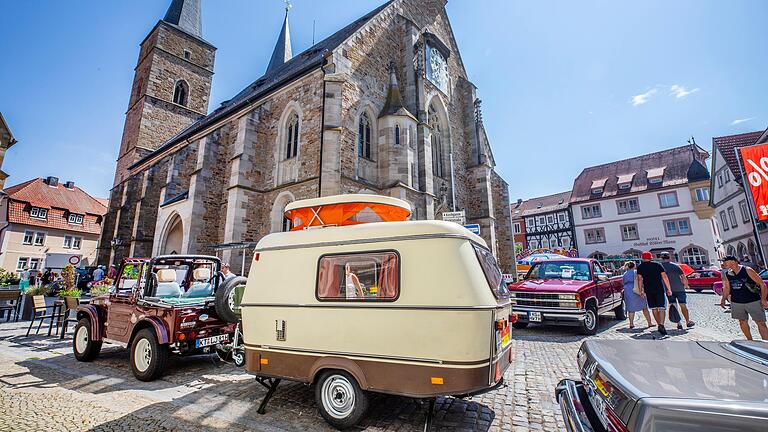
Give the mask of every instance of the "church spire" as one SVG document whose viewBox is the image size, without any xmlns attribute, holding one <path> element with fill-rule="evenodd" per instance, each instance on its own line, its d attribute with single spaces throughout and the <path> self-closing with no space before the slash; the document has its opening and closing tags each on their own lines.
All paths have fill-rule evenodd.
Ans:
<svg viewBox="0 0 768 432">
<path fill-rule="evenodd" d="M 291 7 L 290 2 L 286 0 L 285 15 L 283 25 L 266 72 L 269 73 L 281 66 L 292 58 L 292 51 L 288 19 L 288 12 Z"/>
<path fill-rule="evenodd" d="M 202 39 L 201 0 L 172 0 L 167 12 L 163 20 L 164 21 L 177 26 L 189 34 L 198 38 Z"/>
<path fill-rule="evenodd" d="M 413 117 L 411 113 L 404 106 L 395 71 L 395 63 L 392 61 L 389 66 L 389 87 L 386 102 L 379 116 L 382 117 L 389 115 L 404 115 Z"/>
</svg>

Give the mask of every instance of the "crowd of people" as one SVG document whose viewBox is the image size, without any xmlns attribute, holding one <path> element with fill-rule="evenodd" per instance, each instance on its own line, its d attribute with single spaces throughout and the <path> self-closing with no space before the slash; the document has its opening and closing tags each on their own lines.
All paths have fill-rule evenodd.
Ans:
<svg viewBox="0 0 768 432">
<path fill-rule="evenodd" d="M 625 265 L 623 280 L 625 304 L 630 328 L 635 328 L 635 314 L 642 311 L 648 328 L 653 326 L 652 315 L 659 333 L 663 336 L 668 335 L 665 322 L 669 310 L 670 320 L 676 322 L 678 329 L 683 329 L 683 320 L 688 329 L 696 324 L 691 320 L 688 308 L 686 291 L 689 287 L 688 278 L 682 268 L 671 260 L 671 256 L 667 253 L 661 254 L 661 263 L 653 261 L 653 255 L 649 252 L 643 252 L 641 256 L 642 262 L 638 265 L 629 260 Z M 723 290 L 720 305 L 724 308 L 729 304 L 732 318 L 738 321 L 743 334 L 749 340 L 753 340 L 749 324 L 750 317 L 756 324 L 762 340 L 768 340 L 768 330 L 765 311 L 768 307 L 768 288 L 755 269 L 746 258 L 741 261 L 733 256 L 727 256 L 721 259 Z"/>
</svg>

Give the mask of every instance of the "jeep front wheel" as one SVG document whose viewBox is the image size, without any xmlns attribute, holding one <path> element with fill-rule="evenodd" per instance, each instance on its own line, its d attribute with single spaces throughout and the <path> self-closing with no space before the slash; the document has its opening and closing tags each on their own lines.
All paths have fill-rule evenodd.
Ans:
<svg viewBox="0 0 768 432">
<path fill-rule="evenodd" d="M 132 371 L 135 377 L 142 381 L 151 381 L 159 377 L 164 371 L 169 354 L 169 349 L 168 345 L 163 345 L 159 343 L 153 329 L 146 328 L 139 331 L 136 335 L 131 345 L 130 358 Z"/>
<path fill-rule="evenodd" d="M 102 341 L 93 341 L 91 333 L 91 324 L 89 318 L 83 318 L 78 321 L 74 331 L 73 346 L 74 357 L 79 361 L 86 362 L 91 361 L 98 357 L 102 345 Z"/>
</svg>

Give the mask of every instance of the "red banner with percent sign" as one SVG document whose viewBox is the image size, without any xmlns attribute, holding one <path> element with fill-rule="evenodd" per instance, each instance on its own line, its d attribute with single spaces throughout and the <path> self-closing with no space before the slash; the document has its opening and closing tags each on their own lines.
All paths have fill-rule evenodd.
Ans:
<svg viewBox="0 0 768 432">
<path fill-rule="evenodd" d="M 739 148 L 737 149 L 740 153 L 742 165 L 747 182 L 749 186 L 755 207 L 755 213 L 757 216 L 758 220 L 768 220 L 768 144 Z"/>
</svg>

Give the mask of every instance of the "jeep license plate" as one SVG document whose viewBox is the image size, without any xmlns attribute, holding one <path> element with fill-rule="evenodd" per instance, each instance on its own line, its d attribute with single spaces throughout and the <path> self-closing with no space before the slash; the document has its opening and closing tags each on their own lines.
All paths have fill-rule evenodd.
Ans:
<svg viewBox="0 0 768 432">
<path fill-rule="evenodd" d="M 532 322 L 540 322 L 542 321 L 542 317 L 540 312 L 529 312 L 528 315 L 529 321 Z"/>
<path fill-rule="evenodd" d="M 202 347 L 209 346 L 221 343 L 228 342 L 230 335 L 224 334 L 222 335 L 213 336 L 196 340 L 196 348 L 200 348 Z"/>
</svg>

